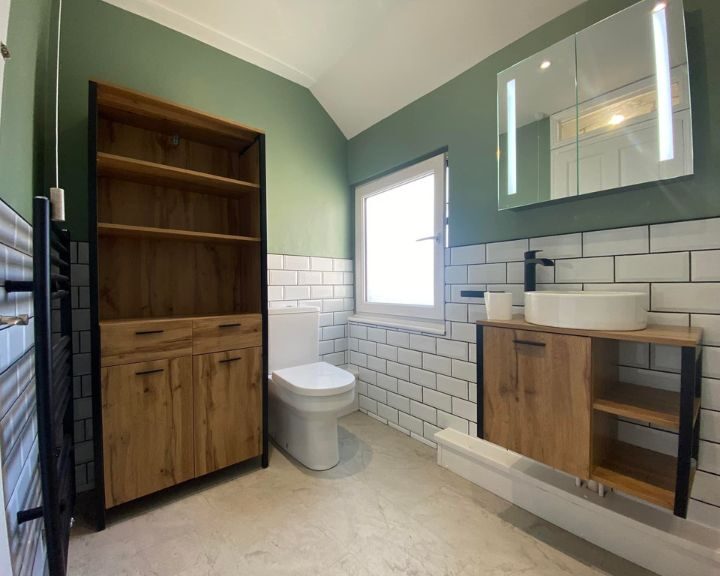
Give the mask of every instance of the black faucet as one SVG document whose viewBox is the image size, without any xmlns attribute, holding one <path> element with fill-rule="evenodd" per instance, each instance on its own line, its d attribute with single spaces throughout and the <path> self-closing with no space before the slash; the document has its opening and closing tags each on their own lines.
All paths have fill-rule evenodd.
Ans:
<svg viewBox="0 0 720 576">
<path fill-rule="evenodd" d="M 529 250 L 524 253 L 524 292 L 536 291 L 536 265 L 549 266 L 553 266 L 555 265 L 553 260 L 545 258 L 536 258 L 537 253 L 543 250 Z"/>
</svg>

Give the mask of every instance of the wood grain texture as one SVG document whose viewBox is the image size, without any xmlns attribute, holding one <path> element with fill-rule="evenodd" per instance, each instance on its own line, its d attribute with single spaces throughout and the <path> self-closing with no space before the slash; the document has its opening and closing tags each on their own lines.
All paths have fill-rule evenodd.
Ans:
<svg viewBox="0 0 720 576">
<path fill-rule="evenodd" d="M 238 180 L 248 181 L 253 171 L 240 161 L 246 155 L 235 149 L 209 144 L 180 136 L 176 133 L 165 133 L 100 118 L 98 125 L 98 152 L 150 162 Z M 256 179 L 252 183 L 259 183 Z"/>
<path fill-rule="evenodd" d="M 193 335 L 192 346 L 193 354 L 202 354 L 253 347 L 258 347 L 262 345 L 262 316 L 258 314 L 250 314 L 246 315 L 230 315 L 221 317 L 203 318 L 193 320 Z"/>
<path fill-rule="evenodd" d="M 697 346 L 702 338 L 702 328 L 693 327 L 654 325 L 649 325 L 645 330 L 628 331 L 582 330 L 531 324 L 525 321 L 523 316 L 516 316 L 512 320 L 502 321 L 481 320 L 476 323 L 486 326 L 492 326 L 502 328 L 525 330 L 529 331 L 582 336 L 594 338 L 661 344 L 672 346 Z"/>
<path fill-rule="evenodd" d="M 100 320 L 135 318 L 220 315 L 238 313 L 259 313 L 261 300 L 260 245 L 191 243 L 127 237 L 102 237 L 98 243 L 99 293 Z"/>
<path fill-rule="evenodd" d="M 108 366 L 171 358 L 182 356 L 188 356 L 192 354 L 192 344 L 193 320 L 140 320 L 139 321 L 114 324 L 101 324 L 101 366 Z"/>
<path fill-rule="evenodd" d="M 188 138 L 214 145 L 243 150 L 253 143 L 262 131 L 182 105 L 138 92 L 106 83 L 97 83 L 97 102 L 100 116 L 134 126 L 138 126 L 170 134 L 179 134 Z"/>
<path fill-rule="evenodd" d="M 103 153 L 97 153 L 97 169 L 99 176 L 164 187 L 187 189 L 194 191 L 236 197 L 248 194 L 257 194 L 259 189 L 258 185 L 234 179 L 196 171 L 159 164 L 131 158 Z"/>
<path fill-rule="evenodd" d="M 187 480 L 194 476 L 193 431 L 192 358 L 188 356 L 177 358 L 102 368 L 102 400 L 105 494 L 107 507 L 112 507 Z"/>
<path fill-rule="evenodd" d="M 676 458 L 619 441 L 615 441 L 609 450 L 606 459 L 593 469 L 592 479 L 611 487 L 669 509 L 673 509 L 676 477 Z"/>
<path fill-rule="evenodd" d="M 581 478 L 588 478 L 590 471 L 590 338 L 495 328 L 488 328 L 484 340 L 484 408 L 485 436 L 487 440 Z M 534 342 L 538 346 L 520 342 Z"/>
<path fill-rule="evenodd" d="M 194 389 L 195 473 L 199 476 L 260 455 L 262 451 L 261 403 L 262 399 L 262 359 L 261 348 L 257 347 L 211 354 L 193 356 Z"/>
<path fill-rule="evenodd" d="M 235 198 L 141 184 L 126 181 L 104 178 L 99 178 L 98 183 L 98 221 L 107 223 L 208 232 L 238 236 L 260 237 L 258 199 L 257 195 L 247 195 Z"/>
</svg>

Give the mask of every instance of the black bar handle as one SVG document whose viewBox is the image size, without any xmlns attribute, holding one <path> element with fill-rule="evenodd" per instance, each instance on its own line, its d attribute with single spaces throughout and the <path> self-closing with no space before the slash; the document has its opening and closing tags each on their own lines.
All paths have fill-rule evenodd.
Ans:
<svg viewBox="0 0 720 576">
<path fill-rule="evenodd" d="M 161 368 L 157 369 L 149 370 L 137 372 L 135 374 L 136 376 L 149 375 L 151 374 L 164 372 L 164 368 Z"/>
<path fill-rule="evenodd" d="M 228 363 L 240 360 L 242 360 L 242 357 L 235 357 L 233 358 L 225 359 L 218 361 L 221 363 Z"/>
<path fill-rule="evenodd" d="M 22 524 L 26 522 L 41 518 L 44 514 L 43 507 L 36 507 L 30 509 L 18 511 L 16 517 L 17 515 L 17 523 Z"/>
<path fill-rule="evenodd" d="M 227 328 L 238 327 L 242 326 L 242 323 L 230 323 L 226 324 L 221 324 L 217 327 L 222 328 Z"/>
<path fill-rule="evenodd" d="M 477 290 L 461 290 L 460 295 L 461 297 L 465 297 L 484 298 L 485 294 L 485 291 Z"/>
<path fill-rule="evenodd" d="M 135 335 L 141 336 L 139 335 L 146 335 L 159 334 L 164 332 L 164 330 L 150 330 L 146 331 L 137 331 L 136 330 Z"/>
<path fill-rule="evenodd" d="M 531 341 L 527 340 L 523 340 L 515 339 L 512 343 L 518 344 L 534 346 L 539 347 L 544 347 L 547 345 L 543 342 Z"/>
</svg>

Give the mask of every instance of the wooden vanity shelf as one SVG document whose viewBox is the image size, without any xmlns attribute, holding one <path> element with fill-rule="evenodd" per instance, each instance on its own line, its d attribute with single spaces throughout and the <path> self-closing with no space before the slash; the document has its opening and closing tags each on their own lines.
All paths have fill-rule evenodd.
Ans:
<svg viewBox="0 0 720 576">
<path fill-rule="evenodd" d="M 698 454 L 699 441 L 702 349 L 700 345 L 702 329 L 672 326 L 649 326 L 644 330 L 628 332 L 569 329 L 529 324 L 520 316 L 507 321 L 478 321 L 477 326 L 478 362 L 478 436 L 585 480 L 591 480 L 671 510 L 678 516 L 685 517 Z M 621 340 L 681 347 L 681 389 L 674 391 L 620 382 L 618 344 Z M 621 438 L 619 422 L 624 419 L 678 432 L 678 453 L 669 455 L 628 443 Z"/>
<path fill-rule="evenodd" d="M 263 132 L 167 101 L 108 84 L 91 82 L 89 117 L 89 224 L 93 410 L 97 527 L 104 528 L 105 510 L 257 456 L 264 468 L 268 463 L 267 409 L 267 269 L 264 137 Z"/>
</svg>

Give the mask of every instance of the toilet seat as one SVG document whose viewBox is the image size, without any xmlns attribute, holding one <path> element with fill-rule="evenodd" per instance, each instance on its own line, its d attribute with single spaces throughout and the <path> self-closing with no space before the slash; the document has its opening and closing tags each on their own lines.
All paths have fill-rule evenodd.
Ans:
<svg viewBox="0 0 720 576">
<path fill-rule="evenodd" d="M 272 381 L 277 385 L 295 394 L 303 396 L 321 397 L 334 396 L 352 390 L 355 384 L 355 377 L 352 373 L 325 362 L 316 362 L 282 369 L 272 372 Z"/>
</svg>

